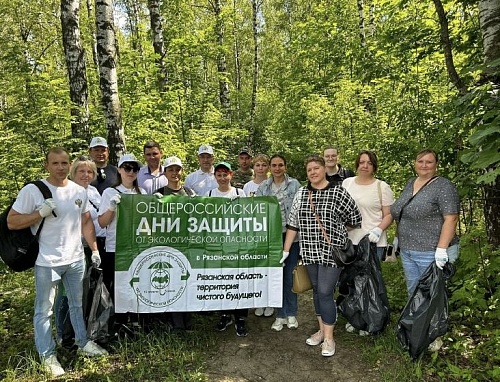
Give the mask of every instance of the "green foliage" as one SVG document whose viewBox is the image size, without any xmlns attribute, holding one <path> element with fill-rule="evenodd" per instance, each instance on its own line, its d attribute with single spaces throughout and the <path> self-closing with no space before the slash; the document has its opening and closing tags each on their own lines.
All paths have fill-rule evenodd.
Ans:
<svg viewBox="0 0 500 382">
<path fill-rule="evenodd" d="M 196 148 L 205 142 L 214 146 L 217 158 L 236 162 L 236 149 L 252 141 L 254 152 L 283 153 L 288 159 L 288 173 L 304 182 L 304 157 L 311 152 L 320 152 L 327 144 L 339 147 L 341 164 L 351 169 L 359 149 L 371 149 L 378 153 L 380 165 L 377 176 L 389 183 L 397 195 L 413 172 L 414 153 L 428 146 L 440 152 L 440 174 L 457 183 L 462 200 L 461 232 L 465 232 L 458 269 L 452 284 L 452 330 L 446 340 L 446 352 L 412 364 L 402 356 L 391 333 L 374 341 L 373 355 L 387 348 L 402 366 L 383 377 L 387 380 L 449 379 L 464 380 L 494 380 L 500 374 L 496 353 L 498 320 L 498 253 L 485 246 L 480 185 L 491 183 L 499 174 L 500 124 L 497 87 L 479 74 L 497 69 L 483 67 L 475 1 L 450 1 L 445 3 L 455 64 L 471 92 L 459 97 L 450 85 L 442 51 L 436 14 L 431 3 L 412 0 L 373 0 L 373 15 L 365 2 L 365 41 L 361 41 L 357 3 L 350 1 L 263 1 L 259 18 L 259 82 L 255 120 L 251 114 L 254 55 L 250 1 L 224 2 L 222 17 L 226 26 L 223 47 L 218 46 L 213 32 L 215 19 L 209 2 L 163 1 L 165 64 L 168 79 L 166 89 L 160 92 L 156 85 L 158 70 L 149 34 L 149 21 L 145 6 L 137 8 L 139 39 L 126 28 L 118 32 L 119 55 L 117 64 L 120 96 L 127 150 L 141 158 L 143 142 L 152 139 L 159 141 L 166 156 L 177 155 L 187 164 L 186 173 L 197 168 Z M 50 146 L 81 147 L 80 153 L 87 152 L 87 142 L 76 141 L 71 135 L 67 74 L 60 40 L 59 2 L 0 0 L 0 151 L 3 172 L 0 178 L 0 207 L 8 204 L 25 182 L 44 176 L 43 159 Z M 95 22 L 82 3 L 80 15 L 82 39 L 86 52 L 91 134 L 106 136 L 101 107 L 98 72 L 92 60 L 92 32 Z M 226 53 L 232 120 L 226 120 L 219 103 L 219 80 L 216 58 L 219 51 Z M 396 311 L 407 301 L 400 267 L 384 264 L 391 302 Z M 11 360 L 9 374 L 17 375 L 16 367 L 33 371 L 32 380 L 38 376 L 30 350 Z M 136 363 L 124 355 L 117 363 L 122 377 L 129 377 Z M 146 353 L 141 377 L 145 378 L 147 366 L 153 370 L 152 349 L 134 349 L 134 354 Z M 0 303 L 16 307 L 21 303 L 9 295 L 1 295 Z M 77 364 L 98 379 L 97 366 L 91 363 Z M 198 378 L 195 365 L 186 380 Z M 22 343 L 22 349 L 32 349 L 31 343 Z"/>
<path fill-rule="evenodd" d="M 499 332 L 500 316 L 499 312 L 500 292 L 498 274 L 500 263 L 499 251 L 494 251 L 486 245 L 486 240 L 483 229 L 477 228 L 471 230 L 461 238 L 460 258 L 456 263 L 456 272 L 449 286 L 451 296 L 449 301 L 450 307 L 450 332 L 446 335 L 447 359 L 435 358 L 436 370 L 442 370 L 439 375 L 469 381 L 483 381 L 496 380 L 498 373 L 498 364 L 500 360 L 497 350 L 499 343 Z"/>
<path fill-rule="evenodd" d="M 467 149 L 465 149 L 461 158 L 463 162 L 469 165 L 474 170 L 486 170 L 477 178 L 477 182 L 483 184 L 491 184 L 500 174 L 500 153 L 498 149 L 500 146 L 500 112 L 497 106 L 498 102 L 497 88 L 493 84 L 489 83 L 484 85 L 476 87 L 473 91 L 457 100 L 457 107 L 462 111 L 460 115 L 468 120 L 471 125 L 475 127 L 468 139 L 469 144 Z"/>
</svg>

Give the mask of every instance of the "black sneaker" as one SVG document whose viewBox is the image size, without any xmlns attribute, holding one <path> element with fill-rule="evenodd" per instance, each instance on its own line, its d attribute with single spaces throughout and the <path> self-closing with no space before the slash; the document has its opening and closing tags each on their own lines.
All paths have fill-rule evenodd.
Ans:
<svg viewBox="0 0 500 382">
<path fill-rule="evenodd" d="M 246 337 L 248 334 L 247 329 L 246 331 L 245 320 L 243 319 L 238 319 L 235 324 L 236 332 L 237 336 L 242 337 Z"/>
<path fill-rule="evenodd" d="M 217 323 L 216 328 L 217 331 L 225 331 L 228 326 L 232 324 L 233 321 L 232 320 L 230 316 L 226 315 L 222 315 L 219 322 Z"/>
</svg>

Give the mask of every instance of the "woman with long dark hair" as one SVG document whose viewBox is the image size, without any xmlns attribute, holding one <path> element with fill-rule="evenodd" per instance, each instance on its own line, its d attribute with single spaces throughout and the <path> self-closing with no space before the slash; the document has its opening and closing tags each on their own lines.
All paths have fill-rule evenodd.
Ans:
<svg viewBox="0 0 500 382">
<path fill-rule="evenodd" d="M 294 196 L 300 187 L 300 183 L 296 179 L 289 177 L 286 173 L 286 161 L 285 157 L 279 154 L 274 154 L 270 160 L 271 176 L 260 185 L 256 192 L 256 196 L 275 196 L 278 200 L 281 212 L 282 222 L 283 241 L 284 241 L 286 229 L 286 224 Z M 285 324 L 290 330 L 298 328 L 297 313 L 297 295 L 292 290 L 292 273 L 294 268 L 298 261 L 300 249 L 297 237 L 290 246 L 288 258 L 284 262 L 283 274 L 282 307 L 277 310 L 277 315 L 275 320 L 271 327 L 272 330 L 281 331 Z M 262 308 L 257 308 L 254 314 L 269 316 L 273 314 L 273 308 L 266 308 L 261 312 Z"/>
</svg>

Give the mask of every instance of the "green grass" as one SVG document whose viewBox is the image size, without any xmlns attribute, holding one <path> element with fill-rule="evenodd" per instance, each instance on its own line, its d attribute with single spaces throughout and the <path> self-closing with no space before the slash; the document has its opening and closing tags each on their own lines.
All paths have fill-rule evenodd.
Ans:
<svg viewBox="0 0 500 382">
<path fill-rule="evenodd" d="M 213 349 L 216 337 L 212 329 L 213 323 L 211 317 L 201 315 L 194 318 L 195 331 L 181 334 L 172 334 L 163 327 L 158 327 L 149 333 L 139 333 L 135 340 L 123 340 L 112 344 L 110 348 L 110 356 L 91 359 L 79 356 L 73 352 L 58 348 L 58 358 L 67 372 L 62 379 L 89 381 L 183 381 L 190 382 L 208 380 L 203 367 L 209 349 Z M 0 350 L 0 381 L 39 381 L 46 377 L 40 367 L 34 345 L 32 320 L 34 293 L 34 280 L 32 272 L 14 273 L 9 272 L 0 263 Z"/>
<path fill-rule="evenodd" d="M 384 332 L 377 336 L 364 337 L 344 331 L 345 319 L 340 316 L 336 331 L 339 342 L 362 354 L 363 367 L 377 371 L 381 381 L 489 381 L 500 380 L 500 340 L 498 302 L 497 271 L 472 272 L 473 265 L 467 265 L 467 260 L 476 255 L 474 247 L 463 249 L 457 268 L 463 270 L 455 275 L 450 286 L 454 294 L 450 302 L 450 330 L 444 337 L 445 346 L 437 353 L 425 352 L 416 362 L 412 361 L 407 351 L 402 349 L 396 337 L 396 326 L 400 312 L 406 303 L 407 295 L 401 263 L 383 263 L 382 267 L 392 312 L 390 323 Z M 194 331 L 181 336 L 173 335 L 160 327 L 148 334 L 140 334 L 135 341 L 125 340 L 113 343 L 110 356 L 96 359 L 83 358 L 64 350 L 58 350 L 58 356 L 67 373 L 64 377 L 68 381 L 208 381 L 208 358 L 217 351 L 218 336 L 213 330 L 215 316 L 194 315 Z M 44 378 L 34 346 L 32 317 L 33 311 L 34 285 L 33 272 L 10 273 L 0 263 L 0 381 L 39 381 Z M 478 277 L 484 274 L 490 275 L 488 293 L 483 293 L 483 280 Z"/>
</svg>

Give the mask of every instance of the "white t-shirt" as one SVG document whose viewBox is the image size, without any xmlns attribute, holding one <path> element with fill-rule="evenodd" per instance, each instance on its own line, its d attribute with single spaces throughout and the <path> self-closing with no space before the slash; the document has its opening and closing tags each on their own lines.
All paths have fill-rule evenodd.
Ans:
<svg viewBox="0 0 500 382">
<path fill-rule="evenodd" d="M 238 196 L 243 197 L 247 196 L 246 195 L 244 191 L 242 189 L 233 187 L 231 186 L 230 190 L 226 192 L 222 192 L 217 189 L 219 188 L 216 188 L 212 190 L 207 191 L 205 195 L 207 196 L 216 197 L 221 197 L 230 198 Z"/>
<path fill-rule="evenodd" d="M 95 229 L 96 237 L 106 237 L 106 228 L 101 228 L 98 222 L 98 212 L 100 207 L 101 201 L 101 196 L 98 191 L 94 186 L 90 185 L 87 188 L 87 192 L 89 204 L 89 209 Z"/>
<path fill-rule="evenodd" d="M 206 195 L 207 192 L 218 187 L 218 184 L 215 178 L 213 167 L 210 172 L 206 173 L 200 169 L 187 175 L 184 186 L 191 189 L 195 191 L 196 195 Z"/>
<path fill-rule="evenodd" d="M 82 220 L 81 215 L 88 211 L 87 192 L 84 188 L 69 180 L 65 187 L 54 186 L 44 179 L 43 181 L 49 188 L 56 206 L 54 211 L 57 216 L 50 215 L 45 218 L 43 227 L 40 233 L 39 242 L 39 254 L 35 264 L 39 266 L 52 267 L 71 264 L 82 259 L 84 255 L 81 237 L 82 227 Z M 23 214 L 30 214 L 39 209 L 44 201 L 44 197 L 36 186 L 31 183 L 22 188 L 13 206 L 14 211 Z M 30 227 L 34 235 L 40 223 Z"/>
<path fill-rule="evenodd" d="M 101 204 L 98 215 L 101 216 L 109 209 L 110 205 L 110 199 L 115 195 L 120 194 L 136 194 L 135 190 L 127 188 L 122 184 L 116 187 L 110 187 L 104 190 L 102 195 Z M 106 252 L 115 252 L 116 244 L 116 214 L 112 220 L 106 228 L 106 237 L 105 246 Z M 146 191 L 140 187 L 141 194 L 146 194 Z"/>
<path fill-rule="evenodd" d="M 357 184 L 355 180 L 358 177 L 351 177 L 343 180 L 342 185 L 354 199 L 362 215 L 362 221 L 361 228 L 359 228 L 348 231 L 348 235 L 355 246 L 372 229 L 379 225 L 382 220 L 382 206 L 391 206 L 394 202 L 394 196 L 390 187 L 386 182 L 376 179 L 372 184 L 366 185 Z M 377 245 L 379 247 L 385 247 L 387 244 L 387 235 L 384 230 Z M 378 187 L 378 183 L 380 183 L 380 194 Z"/>
<path fill-rule="evenodd" d="M 243 190 L 247 196 L 253 196 L 261 183 L 256 183 L 254 182 L 256 181 L 252 180 L 248 182 L 243 186 Z"/>
</svg>

